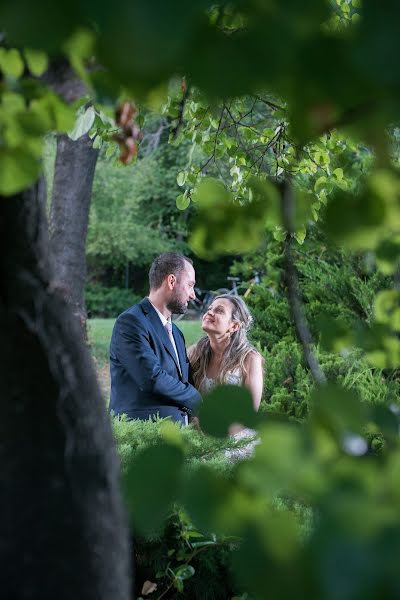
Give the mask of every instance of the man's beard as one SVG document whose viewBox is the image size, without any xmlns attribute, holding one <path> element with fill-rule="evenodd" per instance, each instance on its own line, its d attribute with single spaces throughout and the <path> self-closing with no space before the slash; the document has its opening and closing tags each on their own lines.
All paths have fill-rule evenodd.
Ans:
<svg viewBox="0 0 400 600">
<path fill-rule="evenodd" d="M 169 311 L 173 314 L 184 314 L 187 310 L 187 303 L 182 301 L 177 296 L 173 296 L 170 300 L 166 305 Z"/>
</svg>

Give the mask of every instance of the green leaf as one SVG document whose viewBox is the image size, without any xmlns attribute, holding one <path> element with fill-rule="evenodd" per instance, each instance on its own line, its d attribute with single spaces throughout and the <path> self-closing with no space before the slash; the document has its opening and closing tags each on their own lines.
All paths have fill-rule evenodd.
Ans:
<svg viewBox="0 0 400 600">
<path fill-rule="evenodd" d="M 323 189 L 326 185 L 327 181 L 327 177 L 323 176 L 320 176 L 316 181 L 314 187 L 314 191 L 317 193 L 319 193 L 321 189 Z"/>
<path fill-rule="evenodd" d="M 185 483 L 183 498 L 183 502 L 195 524 L 204 532 L 222 533 L 224 535 L 236 535 L 240 532 L 244 522 L 248 519 L 249 512 L 252 508 L 252 499 L 246 491 L 237 487 L 233 481 L 225 477 L 223 473 L 217 473 L 209 467 L 203 466 L 193 471 Z"/>
<path fill-rule="evenodd" d="M 373 198 L 377 199 L 381 198 L 384 203 L 386 211 L 386 225 L 391 229 L 400 227 L 400 173 L 393 169 L 377 169 L 372 172 L 368 180 L 368 188 Z"/>
<path fill-rule="evenodd" d="M 23 147 L 11 148 L 4 147 L 0 149 L 0 194 L 7 195 L 15 194 L 23 190 L 33 184 L 38 177 L 40 172 L 40 163 L 29 150 Z"/>
<path fill-rule="evenodd" d="M 400 236 L 396 235 L 382 241 L 376 249 L 376 262 L 378 269 L 386 275 L 390 275 L 394 273 L 398 267 L 400 259 Z"/>
<path fill-rule="evenodd" d="M 293 423 L 266 421 L 258 430 L 261 443 L 256 446 L 255 455 L 251 462 L 243 466 L 239 473 L 240 481 L 248 488 L 269 494 L 274 493 L 278 490 L 289 492 L 294 490 L 302 479 L 302 475 L 307 472 L 307 486 L 313 487 L 321 485 L 314 469 L 310 468 L 306 440 L 303 431 Z"/>
<path fill-rule="evenodd" d="M 236 254 L 253 250 L 259 245 L 265 230 L 265 221 L 270 206 L 274 204 L 273 199 L 267 198 L 264 193 L 270 192 L 276 196 L 277 192 L 272 184 L 266 183 L 258 187 L 254 186 L 255 193 L 252 201 L 242 205 L 233 199 L 232 193 L 226 188 L 222 182 L 211 178 L 204 178 L 192 195 L 192 201 L 197 203 L 199 208 L 189 242 L 190 247 L 200 256 L 209 259 L 219 255 L 228 254 Z"/>
<path fill-rule="evenodd" d="M 354 344 L 353 336 L 348 324 L 340 318 L 333 318 L 325 315 L 322 315 L 316 319 L 319 330 L 321 334 L 321 345 L 324 350 L 331 352 L 340 352 L 343 348 L 347 348 Z"/>
<path fill-rule="evenodd" d="M 79 28 L 72 34 L 64 45 L 64 51 L 68 56 L 71 64 L 78 76 L 86 83 L 90 86 L 90 80 L 86 66 L 84 61 L 94 55 L 95 38 L 94 33 L 86 29 Z"/>
<path fill-rule="evenodd" d="M 102 147 L 103 141 L 100 135 L 96 135 L 94 138 L 93 144 L 93 148 L 98 149 Z"/>
<path fill-rule="evenodd" d="M 341 191 L 336 193 L 334 198 L 327 204 L 326 223 L 326 228 L 329 235 L 336 241 L 354 249 L 367 249 L 374 248 L 381 234 L 381 227 L 384 224 L 386 215 L 386 208 L 384 200 L 379 196 L 373 195 L 368 188 L 364 188 L 359 194 L 353 194 Z"/>
<path fill-rule="evenodd" d="M 39 77 L 47 70 L 48 66 L 48 59 L 47 55 L 43 52 L 38 50 L 28 49 L 24 49 L 24 56 L 29 70 L 34 76 Z"/>
<path fill-rule="evenodd" d="M 20 54 L 18 50 L 14 49 L 10 49 L 0 48 L 0 68 L 5 75 L 13 77 L 18 78 L 23 74 L 24 68 L 24 64 Z"/>
<path fill-rule="evenodd" d="M 364 404 L 353 390 L 346 389 L 330 383 L 314 390 L 311 396 L 310 402 L 312 409 L 312 420 L 319 422 L 322 426 L 338 436 L 346 432 L 350 432 L 361 433 L 367 422 L 368 414 L 368 407 Z"/>
<path fill-rule="evenodd" d="M 63 133 L 67 133 L 73 126 L 74 122 L 74 110 L 54 94 L 47 93 L 41 100 L 46 108 L 51 119 L 53 130 Z"/>
<path fill-rule="evenodd" d="M 299 593 L 297 570 L 301 561 L 291 564 L 290 558 L 297 555 L 299 534 L 292 515 L 286 511 L 282 513 L 276 511 L 266 515 L 263 519 L 259 518 L 257 522 L 249 523 L 239 547 L 232 555 L 232 569 L 239 584 L 239 589 L 245 589 L 249 595 L 243 598 L 255 598 L 292 599 Z M 268 591 L 266 594 L 266 584 L 268 580 Z"/>
<path fill-rule="evenodd" d="M 176 492 L 183 460 L 183 453 L 176 445 L 161 444 L 147 448 L 141 453 L 131 465 L 123 480 L 123 487 L 127 504 L 135 527 L 142 533 L 158 529 L 167 515 L 176 496 Z"/>
<path fill-rule="evenodd" d="M 280 242 L 283 242 L 286 238 L 286 231 L 281 227 L 275 227 L 273 231 L 273 235 L 274 239 Z"/>
<path fill-rule="evenodd" d="M 191 577 L 195 574 L 195 570 L 193 566 L 189 565 L 183 565 L 185 566 L 178 567 L 175 571 L 174 573 L 176 578 L 183 580 L 189 579 Z"/>
<path fill-rule="evenodd" d="M 75 126 L 71 133 L 69 135 L 70 138 L 75 141 L 81 137 L 89 132 L 95 120 L 96 116 L 95 110 L 93 106 L 89 106 L 85 111 L 78 116 Z"/>
<path fill-rule="evenodd" d="M 391 410 L 385 406 L 377 404 L 371 407 L 371 411 L 370 420 L 375 423 L 378 427 L 380 432 L 384 435 L 392 438 L 397 441 L 399 429 L 399 420 L 397 415 Z"/>
<path fill-rule="evenodd" d="M 184 185 L 185 184 L 187 175 L 185 171 L 182 171 L 178 173 L 177 178 L 177 183 L 180 187 Z"/>
<path fill-rule="evenodd" d="M 249 181 L 248 186 L 251 193 L 252 201 L 259 203 L 263 206 L 263 210 L 265 217 L 264 223 L 269 227 L 277 225 L 281 223 L 281 215 L 279 194 L 277 189 L 269 180 L 253 177 Z"/>
<path fill-rule="evenodd" d="M 392 335 L 388 335 L 379 341 L 381 341 L 381 345 L 367 351 L 366 352 L 366 357 L 369 363 L 373 366 L 380 369 L 398 369 L 400 366 L 400 340 Z"/>
<path fill-rule="evenodd" d="M 376 295 L 374 305 L 374 312 L 376 320 L 381 323 L 387 324 L 396 331 L 400 331 L 400 292 L 396 290 L 383 290 Z"/>
<path fill-rule="evenodd" d="M 2 93 L 1 102 L 2 108 L 8 115 L 12 115 L 26 110 L 26 103 L 24 97 L 20 94 L 14 92 L 10 92 L 6 91 Z"/>
<path fill-rule="evenodd" d="M 30 105 L 29 109 L 19 113 L 16 117 L 16 121 L 20 124 L 22 133 L 26 136 L 33 137 L 42 136 L 52 129 L 53 125 L 52 119 L 49 113 L 48 106 L 44 98 L 33 100 Z"/>
<path fill-rule="evenodd" d="M 199 416 L 201 424 L 202 430 L 206 433 L 215 437 L 225 437 L 228 433 L 229 426 L 235 423 L 239 423 L 245 426 L 254 427 L 257 422 L 257 416 L 253 407 L 250 393 L 247 388 L 229 385 L 222 385 L 213 391 L 205 397 L 201 406 Z"/>
<path fill-rule="evenodd" d="M 305 228 L 297 230 L 294 234 L 294 237 L 299 244 L 301 245 L 304 243 L 307 233 L 306 228 Z"/>
<path fill-rule="evenodd" d="M 173 584 L 174 582 L 174 586 L 178 591 L 178 592 L 182 593 L 184 589 L 183 581 L 179 578 L 175 578 Z"/>
<path fill-rule="evenodd" d="M 336 168 L 332 173 L 338 180 L 342 180 L 343 178 L 343 169 L 341 168 Z"/>
<path fill-rule="evenodd" d="M 356 330 L 356 345 L 364 350 L 369 363 L 374 366 L 380 368 L 398 368 L 400 365 L 400 341 L 398 337 L 387 323 L 382 323 L 374 321 L 370 326 L 363 324 L 359 324 Z"/>
<path fill-rule="evenodd" d="M 116 144 L 109 144 L 108 146 L 105 154 L 107 158 L 108 158 L 116 154 L 117 150 L 117 148 Z"/>
<path fill-rule="evenodd" d="M 186 196 L 188 195 L 182 194 L 180 194 L 176 199 L 176 205 L 179 210 L 186 210 L 190 204 L 190 198 Z"/>
</svg>

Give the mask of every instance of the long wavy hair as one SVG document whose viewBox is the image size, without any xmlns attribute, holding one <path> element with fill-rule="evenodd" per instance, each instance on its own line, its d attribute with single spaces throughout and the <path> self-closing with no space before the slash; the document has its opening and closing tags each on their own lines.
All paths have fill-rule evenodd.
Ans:
<svg viewBox="0 0 400 600">
<path fill-rule="evenodd" d="M 217 382 L 221 384 L 225 383 L 228 374 L 233 372 L 239 370 L 244 380 L 247 374 L 245 365 L 246 359 L 251 352 L 259 353 L 247 338 L 247 333 L 251 326 L 253 319 L 245 303 L 240 297 L 232 296 L 226 294 L 215 297 L 213 303 L 218 299 L 228 299 L 232 307 L 232 321 L 239 322 L 240 326 L 230 337 L 230 342 L 225 350 L 220 371 L 217 377 Z M 207 370 L 210 363 L 212 352 L 209 337 L 206 335 L 199 340 L 196 344 L 189 348 L 188 353 L 189 358 L 193 371 L 193 379 L 196 388 L 200 388 L 206 376 Z"/>
</svg>

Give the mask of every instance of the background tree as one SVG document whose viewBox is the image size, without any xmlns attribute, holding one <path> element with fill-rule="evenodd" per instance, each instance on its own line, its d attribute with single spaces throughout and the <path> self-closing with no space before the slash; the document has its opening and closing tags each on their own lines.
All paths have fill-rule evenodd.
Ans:
<svg viewBox="0 0 400 600">
<path fill-rule="evenodd" d="M 85 129 L 79 121 L 72 134 L 72 138 L 65 134 L 57 136 L 56 157 L 54 169 L 54 181 L 51 186 L 52 190 L 50 218 L 50 232 L 51 250 L 54 263 L 55 284 L 61 291 L 82 323 L 86 321 L 86 313 L 84 299 L 84 286 L 86 274 L 85 247 L 92 186 L 98 152 L 94 149 L 92 141 L 86 133 L 89 123 Z M 41 77 L 52 90 L 61 96 L 71 106 L 83 97 L 88 97 L 88 87 L 65 60 L 53 60 Z M 89 115 L 94 117 L 93 107 Z"/>
<path fill-rule="evenodd" d="M 128 263 L 135 267 L 147 267 L 157 254 L 174 248 L 183 251 L 187 250 L 186 240 L 187 234 L 187 215 L 178 213 L 175 208 L 175 198 L 179 190 L 176 181 L 176 176 L 186 159 L 187 150 L 172 148 L 163 143 L 149 156 L 139 159 L 134 165 L 124 168 L 118 167 L 113 160 L 104 158 L 100 161 L 94 182 L 93 201 L 89 227 L 87 253 L 92 277 L 105 279 L 107 272 L 115 271 L 114 281 L 118 278 L 122 284 L 125 277 L 124 269 Z M 143 283 L 135 284 L 133 280 L 135 290 Z"/>
<path fill-rule="evenodd" d="M 87 134 L 75 141 L 70 139 L 66 134 L 57 137 L 57 149 L 50 218 L 50 247 L 54 263 L 54 284 L 63 293 L 81 322 L 86 322 L 86 312 L 84 300 L 84 291 L 86 279 L 86 240 L 93 181 L 98 152 L 92 145 L 92 141 Z"/>
</svg>

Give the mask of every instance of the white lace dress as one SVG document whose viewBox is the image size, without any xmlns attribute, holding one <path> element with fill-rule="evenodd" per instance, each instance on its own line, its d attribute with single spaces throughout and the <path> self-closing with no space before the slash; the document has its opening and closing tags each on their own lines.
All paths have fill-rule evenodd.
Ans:
<svg viewBox="0 0 400 600">
<path fill-rule="evenodd" d="M 243 429 L 231 435 L 231 437 L 238 441 L 245 439 L 249 440 L 248 444 L 242 445 L 240 448 L 227 450 L 225 452 L 226 457 L 233 462 L 251 457 L 253 455 L 255 447 L 260 442 L 257 438 L 257 434 L 255 430 L 248 428 L 243 428 Z M 226 375 L 225 383 L 231 385 L 243 385 L 243 377 L 240 368 Z M 216 379 L 205 376 L 200 387 L 200 391 L 203 393 L 208 393 L 216 387 L 218 383 Z"/>
</svg>

